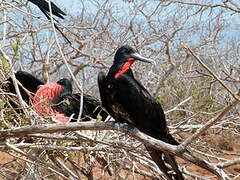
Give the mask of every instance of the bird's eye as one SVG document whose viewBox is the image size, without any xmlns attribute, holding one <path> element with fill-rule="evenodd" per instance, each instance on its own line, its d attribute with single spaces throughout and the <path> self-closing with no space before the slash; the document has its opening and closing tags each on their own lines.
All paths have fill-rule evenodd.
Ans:
<svg viewBox="0 0 240 180">
<path fill-rule="evenodd" d="M 112 85 L 110 83 L 107 88 L 110 89 L 112 88 Z"/>
<path fill-rule="evenodd" d="M 133 51 L 131 49 L 127 49 L 127 53 L 131 53 Z"/>
</svg>

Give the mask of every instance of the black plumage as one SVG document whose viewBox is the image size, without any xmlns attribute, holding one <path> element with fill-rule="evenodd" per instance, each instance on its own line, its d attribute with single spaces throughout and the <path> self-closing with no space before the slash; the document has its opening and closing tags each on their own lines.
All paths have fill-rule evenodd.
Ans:
<svg viewBox="0 0 240 180">
<path fill-rule="evenodd" d="M 140 82 L 135 79 L 132 71 L 130 68 L 133 63 L 137 60 L 148 62 L 152 62 L 151 60 L 144 58 L 137 53 L 134 49 L 129 46 L 124 46 L 118 49 L 114 57 L 114 61 L 107 75 L 107 76 L 102 72 L 99 73 L 98 78 L 99 89 L 103 107 L 118 121 L 123 122 L 127 122 L 132 124 L 140 130 L 145 133 L 155 138 L 163 141 L 170 144 L 174 145 L 178 145 L 178 142 L 173 138 L 169 132 L 166 122 L 165 116 L 162 108 L 159 102 L 154 98 L 150 94 L 143 86 Z M 147 149 L 152 158 L 158 166 L 168 179 L 175 179 L 180 180 L 184 179 L 181 172 L 179 170 L 176 162 L 174 156 L 171 155 L 165 152 L 160 151 L 148 146 L 146 146 Z M 172 167 L 170 168 L 165 164 L 167 163 Z"/>
<path fill-rule="evenodd" d="M 60 84 L 63 88 L 63 92 L 59 95 L 61 96 L 55 98 L 54 103 L 53 109 L 64 114 L 69 117 L 73 114 L 74 114 L 73 119 L 77 119 L 80 112 L 81 98 L 81 94 L 79 93 L 72 94 L 72 86 L 69 80 L 66 79 L 62 79 L 56 83 Z M 103 121 L 107 118 L 108 114 L 101 108 L 101 104 L 99 100 L 93 97 L 86 94 L 83 94 L 82 118 L 82 121 L 87 121 L 91 118 L 98 119 L 96 118 L 101 117 Z"/>
<path fill-rule="evenodd" d="M 49 3 L 45 0 L 27 0 L 29 1 L 39 7 L 39 8 L 44 14 L 49 20 L 50 18 L 50 14 Z M 66 14 L 58 7 L 52 2 L 50 2 L 51 6 L 52 14 L 62 19 L 64 19 L 63 15 L 65 16 Z"/>
<path fill-rule="evenodd" d="M 81 94 L 79 93 L 72 94 L 72 85 L 70 81 L 66 79 L 62 79 L 56 82 L 62 86 L 64 90 L 62 91 L 58 97 L 54 97 L 53 108 L 61 113 L 63 113 L 67 116 L 69 117 L 73 114 L 74 114 L 73 118 L 77 118 L 80 110 Z M 19 86 L 20 92 L 24 101 L 29 105 L 31 105 L 32 100 L 40 85 L 44 85 L 44 83 L 40 80 L 31 74 L 27 72 L 23 71 L 19 71 L 15 73 L 15 75 L 16 79 L 22 84 L 20 85 Z M 102 110 L 100 101 L 97 99 L 89 95 L 84 94 L 83 97 L 83 107 L 82 116 L 84 121 L 90 120 L 89 116 L 90 117 L 95 119 L 99 116 L 98 115 L 102 116 L 102 120 L 105 120 L 108 115 L 104 110 Z M 11 93 L 16 94 L 15 88 L 13 84 L 12 78 L 8 78 L 5 82 L 7 82 L 7 84 L 4 83 L 3 88 L 2 88 L 4 92 L 8 92 Z M 19 107 L 14 103 L 15 102 L 10 100 L 10 102 L 14 108 L 15 108 Z M 28 90 L 29 92 L 25 91 L 24 89 Z M 24 88 L 21 87 L 23 86 Z"/>
<path fill-rule="evenodd" d="M 77 94 L 68 94 L 62 95 L 55 100 L 53 108 L 59 112 L 61 112 L 65 114 L 65 115 L 69 117 L 73 114 L 74 114 L 73 118 L 76 119 L 77 119 L 80 111 L 81 95 L 80 93 L 75 93 Z M 101 108 L 101 104 L 99 100 L 94 98 L 91 96 L 84 94 L 83 97 L 83 106 L 82 113 L 83 121 L 87 121 L 91 118 L 98 119 L 96 118 L 101 117 L 103 121 L 104 120 L 107 118 L 108 114 Z"/>
<path fill-rule="evenodd" d="M 16 79 L 22 84 L 18 86 L 22 97 L 25 102 L 29 105 L 30 105 L 32 97 L 36 92 L 37 91 L 39 86 L 45 84 L 40 80 L 36 78 L 36 77 L 29 73 L 24 71 L 19 71 L 15 73 L 15 75 Z M 12 78 L 10 77 L 5 81 L 6 83 L 3 87 L 3 91 L 8 92 L 15 94 L 17 94 L 16 93 Z M 10 101 L 11 105 L 16 108 L 16 103 L 13 102 L 15 101 Z"/>
<path fill-rule="evenodd" d="M 29 1 L 39 7 L 39 8 L 47 18 L 49 20 L 51 20 L 49 5 L 49 3 L 45 0 L 27 0 Z M 66 16 L 66 13 L 64 12 L 52 2 L 50 2 L 52 13 L 54 15 L 62 19 L 64 19 L 63 15 L 64 16 Z M 57 20 L 53 18 L 55 22 L 53 22 L 54 26 L 68 42 L 70 44 L 71 44 L 70 40 L 66 37 L 64 33 L 60 30 L 56 23 L 57 22 L 58 22 Z"/>
</svg>

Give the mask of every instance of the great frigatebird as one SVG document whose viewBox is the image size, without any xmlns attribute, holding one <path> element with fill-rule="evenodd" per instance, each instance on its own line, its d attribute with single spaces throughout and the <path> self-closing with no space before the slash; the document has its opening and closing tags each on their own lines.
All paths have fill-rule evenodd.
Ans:
<svg viewBox="0 0 240 180">
<path fill-rule="evenodd" d="M 71 82 L 67 79 L 62 79 L 55 83 L 48 83 L 40 87 L 36 93 L 33 100 L 33 107 L 36 112 L 41 115 L 50 115 L 48 114 L 54 115 L 54 120 L 60 122 L 68 122 L 69 118 L 67 117 L 73 116 L 73 121 L 77 119 L 80 111 L 81 97 L 81 93 L 72 94 L 72 86 Z M 100 102 L 96 99 L 91 96 L 83 94 L 82 118 L 81 120 L 84 121 L 90 120 L 91 117 L 96 119 L 99 114 L 105 120 L 108 115 L 106 112 L 102 110 Z"/>
<path fill-rule="evenodd" d="M 59 83 L 51 83 L 55 85 L 57 84 L 57 88 L 52 87 L 52 91 L 48 94 L 52 96 L 51 99 L 53 100 L 52 107 L 54 110 L 64 114 L 65 116 L 70 117 L 74 113 L 73 119 L 77 119 L 80 110 L 81 94 L 79 93 L 72 94 L 72 84 L 68 80 L 64 79 L 57 82 Z M 19 88 L 23 99 L 28 105 L 32 105 L 33 98 L 37 91 L 44 86 L 43 82 L 31 74 L 27 72 L 23 71 L 19 71 L 14 74 L 16 78 L 20 83 Z M 104 121 L 108 115 L 105 111 L 102 110 L 100 101 L 92 96 L 83 93 L 83 101 L 82 120 L 86 121 L 92 118 L 96 119 L 99 114 L 102 118 Z M 11 78 L 9 78 L 4 82 L 8 82 L 5 85 L 5 83 L 1 86 L 4 92 L 16 94 L 15 88 L 13 82 Z M 19 107 L 14 102 L 10 100 L 10 102 L 14 108 Z M 55 91 L 59 89 L 61 93 Z M 65 89 L 64 91 L 60 90 L 63 88 Z M 39 88 L 40 84 L 42 86 Z"/>
<path fill-rule="evenodd" d="M 114 57 L 113 65 L 112 65 L 106 77 L 105 72 L 100 72 L 98 76 L 98 83 L 102 104 L 106 109 L 117 121 L 130 123 L 146 134 L 170 144 L 174 145 L 178 145 L 178 142 L 173 138 L 169 132 L 163 110 L 159 102 L 154 98 L 150 94 L 139 81 L 136 80 L 131 69 L 131 65 L 137 60 L 150 63 L 155 61 L 143 57 L 136 52 L 132 47 L 126 45 L 118 49 Z M 145 146 L 152 158 L 168 179 L 180 180 L 184 179 L 182 174 L 179 170 L 176 162 L 174 156 L 171 155 L 165 152 L 160 151 L 148 146 Z"/>
</svg>

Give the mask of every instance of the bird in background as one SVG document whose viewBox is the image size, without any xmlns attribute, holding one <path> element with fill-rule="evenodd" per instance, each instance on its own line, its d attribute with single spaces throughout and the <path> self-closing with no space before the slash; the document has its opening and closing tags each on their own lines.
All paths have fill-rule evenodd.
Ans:
<svg viewBox="0 0 240 180">
<path fill-rule="evenodd" d="M 48 83 L 40 87 L 36 93 L 33 99 L 33 109 L 40 115 L 53 115 L 52 118 L 55 122 L 61 122 L 66 123 L 70 120 L 75 121 L 78 117 L 80 110 L 80 105 L 81 95 L 80 93 L 74 94 L 72 92 L 72 85 L 69 79 L 62 79 L 54 83 Z M 102 104 L 98 100 L 88 95 L 83 95 L 82 120 L 83 121 L 87 121 L 92 119 L 90 118 L 97 118 L 99 114 L 103 118 L 101 119 L 106 119 L 108 115 L 100 106 Z M 70 116 L 73 119 L 69 119 Z"/>
<path fill-rule="evenodd" d="M 57 106 L 53 106 L 54 109 L 59 112 L 63 112 L 66 116 L 71 117 L 69 116 L 73 115 L 72 118 L 74 118 L 70 121 L 76 121 L 80 112 L 81 100 L 81 93 L 76 93 L 72 94 L 63 94 L 59 96 L 59 97 L 55 99 L 54 103 Z M 102 108 L 101 103 L 99 100 L 89 95 L 85 94 L 83 94 L 83 103 L 82 108 L 81 121 L 90 121 L 92 118 L 95 119 L 103 121 L 108 117 L 108 113 Z"/>
<path fill-rule="evenodd" d="M 27 0 L 29 1 L 37 6 L 38 6 L 38 7 L 43 13 L 47 18 L 49 20 L 51 20 L 51 18 L 49 4 L 46 0 Z M 52 14 L 59 18 L 64 19 L 64 16 L 68 15 L 64 12 L 57 6 L 51 1 L 50 3 L 52 12 Z M 53 21 L 54 26 L 68 42 L 70 45 L 71 43 L 70 41 L 59 28 L 57 25 L 58 21 L 54 18 L 53 17 L 54 21 L 54 23 Z"/>
<path fill-rule="evenodd" d="M 40 80 L 31 74 L 27 72 L 23 71 L 19 71 L 14 74 L 16 78 L 20 83 L 19 87 L 20 93 L 23 99 L 27 104 L 31 106 L 34 99 L 35 101 L 34 105 L 36 105 L 37 101 L 37 97 L 44 97 L 50 104 L 52 109 L 48 109 L 47 112 L 59 113 L 60 119 L 64 116 L 67 120 L 71 116 L 74 118 L 70 121 L 73 121 L 78 118 L 78 115 L 80 111 L 81 97 L 81 93 L 72 93 L 72 86 L 71 82 L 67 79 L 62 79 L 55 83 L 50 83 L 45 84 Z M 82 121 L 88 121 L 92 119 L 90 118 L 96 119 L 103 118 L 100 120 L 105 120 L 109 114 L 101 108 L 101 104 L 99 100 L 87 94 L 83 94 Z M 11 78 L 9 78 L 4 82 L 8 83 L 1 86 L 3 91 L 6 92 L 16 94 L 15 88 L 13 82 Z M 15 108 L 19 107 L 17 103 L 10 99 L 9 102 Z M 68 122 L 66 119 L 62 121 Z M 37 108 L 34 106 L 35 109 Z M 43 95 L 40 94 L 43 93 Z"/>
<path fill-rule="evenodd" d="M 143 57 L 139 54 L 132 47 L 125 45 L 117 50 L 114 59 L 113 64 L 106 76 L 104 72 L 100 72 L 98 76 L 98 84 L 102 105 L 115 120 L 121 122 L 126 122 L 131 124 L 138 128 L 141 131 L 152 137 L 170 144 L 175 145 L 179 144 L 172 136 L 169 132 L 163 110 L 160 103 L 153 97 L 150 94 L 144 86 L 138 81 L 134 77 L 133 71 L 130 69 L 134 62 L 139 61 L 150 63 L 156 63 L 153 61 Z M 178 168 L 178 166 L 174 156 L 165 152 L 155 149 L 146 145 L 145 146 L 153 160 L 164 174 L 167 179 L 182 180 L 184 179 L 182 174 Z"/>
</svg>

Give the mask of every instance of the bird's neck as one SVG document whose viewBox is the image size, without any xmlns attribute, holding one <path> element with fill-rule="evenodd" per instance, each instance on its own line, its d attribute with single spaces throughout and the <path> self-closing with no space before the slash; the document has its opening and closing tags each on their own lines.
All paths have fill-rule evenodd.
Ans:
<svg viewBox="0 0 240 180">
<path fill-rule="evenodd" d="M 134 62 L 135 61 L 127 61 L 122 64 L 116 66 L 116 69 L 114 75 L 114 79 L 118 79 L 121 75 L 128 73 L 131 67 Z"/>
<path fill-rule="evenodd" d="M 70 94 L 72 94 L 72 91 L 64 88 L 62 92 L 61 91 L 60 96 L 64 96 Z"/>
</svg>

